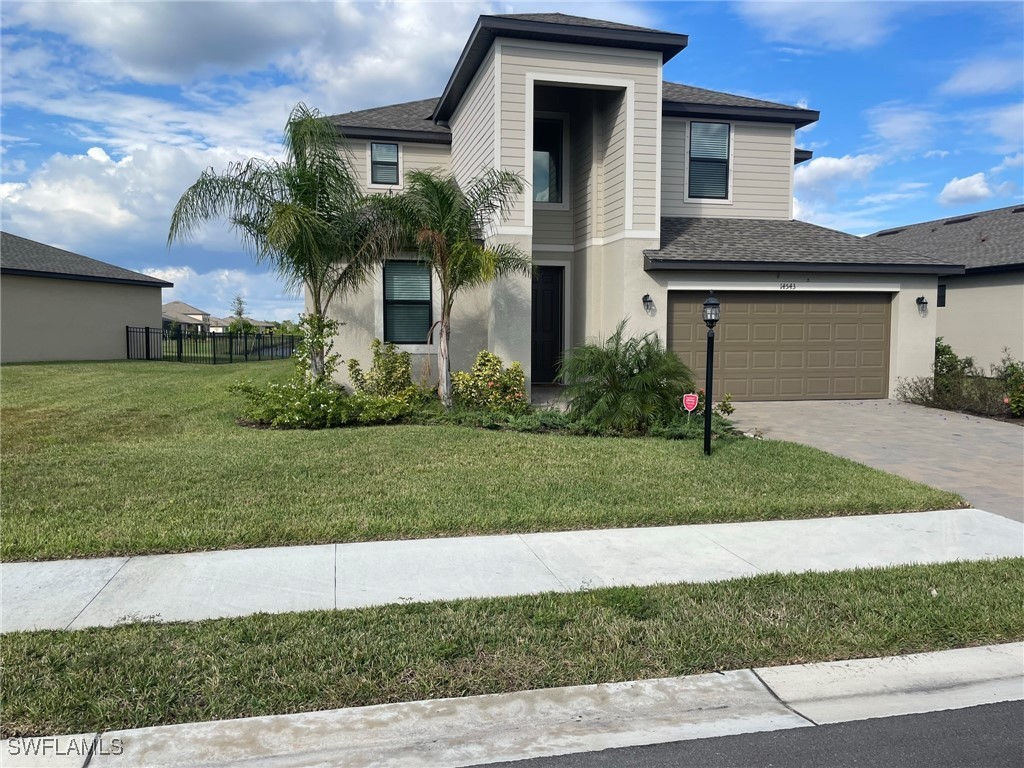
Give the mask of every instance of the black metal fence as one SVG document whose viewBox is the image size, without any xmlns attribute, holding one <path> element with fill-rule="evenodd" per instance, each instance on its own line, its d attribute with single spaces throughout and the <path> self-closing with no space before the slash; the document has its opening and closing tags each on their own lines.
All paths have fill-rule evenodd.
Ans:
<svg viewBox="0 0 1024 768">
<path fill-rule="evenodd" d="M 157 360 L 181 362 L 218 364 L 283 359 L 292 357 L 301 337 L 293 335 L 268 333 L 217 333 L 189 330 L 179 327 L 173 330 L 156 327 L 138 327 L 126 326 L 127 360 Z"/>
</svg>

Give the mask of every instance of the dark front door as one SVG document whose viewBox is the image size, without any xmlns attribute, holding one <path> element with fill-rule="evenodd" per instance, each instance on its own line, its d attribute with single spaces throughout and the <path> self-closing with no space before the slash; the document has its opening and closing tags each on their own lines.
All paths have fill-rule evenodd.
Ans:
<svg viewBox="0 0 1024 768">
<path fill-rule="evenodd" d="M 563 297 L 564 267 L 538 266 L 534 272 L 532 291 L 532 382 L 537 383 L 554 383 L 563 351 Z"/>
</svg>

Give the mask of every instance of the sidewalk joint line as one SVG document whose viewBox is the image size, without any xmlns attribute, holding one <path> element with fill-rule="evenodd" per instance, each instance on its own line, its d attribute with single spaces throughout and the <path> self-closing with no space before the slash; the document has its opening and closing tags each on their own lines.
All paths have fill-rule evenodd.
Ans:
<svg viewBox="0 0 1024 768">
<path fill-rule="evenodd" d="M 562 588 L 568 592 L 571 591 L 567 585 L 562 582 L 559 578 L 543 559 L 536 553 L 524 538 L 523 534 L 516 534 L 516 536 L 527 549 L 549 573 Z"/>
<path fill-rule="evenodd" d="M 819 724 L 793 707 L 779 696 L 764 680 L 756 671 L 754 668 L 750 668 L 750 671 L 754 676 L 771 695 L 784 707 L 801 718 L 805 720 L 813 726 L 818 726 Z"/>
<path fill-rule="evenodd" d="M 72 619 L 63 629 L 69 630 L 71 626 L 87 609 L 107 587 L 120 572 L 134 557 L 130 555 L 115 572 L 86 604 Z"/>
<path fill-rule="evenodd" d="M 727 547 L 720 543 L 704 532 L 698 531 L 698 535 L 704 538 L 709 542 L 725 551 L 755 569 L 756 573 L 766 573 L 763 569 L 743 557 L 732 551 Z"/>
</svg>

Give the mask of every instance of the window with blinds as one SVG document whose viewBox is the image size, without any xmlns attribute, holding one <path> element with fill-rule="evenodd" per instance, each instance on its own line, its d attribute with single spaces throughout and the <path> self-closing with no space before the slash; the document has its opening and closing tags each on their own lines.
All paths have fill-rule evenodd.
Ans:
<svg viewBox="0 0 1024 768">
<path fill-rule="evenodd" d="M 427 343 L 427 338 L 432 322 L 431 297 L 431 274 L 429 264 L 413 261 L 386 261 L 384 269 L 384 342 L 422 344 Z"/>
<path fill-rule="evenodd" d="M 690 127 L 688 180 L 688 198 L 728 199 L 730 124 L 691 122 Z"/>
<path fill-rule="evenodd" d="M 398 144 L 386 143 L 371 143 L 371 184 L 394 185 L 399 184 L 398 151 Z"/>
</svg>

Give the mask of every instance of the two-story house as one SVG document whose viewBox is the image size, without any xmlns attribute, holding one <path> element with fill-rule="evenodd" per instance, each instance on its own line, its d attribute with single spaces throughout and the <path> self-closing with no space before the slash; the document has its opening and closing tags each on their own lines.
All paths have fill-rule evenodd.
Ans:
<svg viewBox="0 0 1024 768">
<path fill-rule="evenodd" d="M 932 361 L 937 274 L 950 272 L 951 265 L 793 219 L 793 166 L 811 155 L 795 147 L 795 130 L 819 119 L 816 111 L 663 81 L 663 66 L 687 46 L 685 35 L 559 14 L 481 15 L 440 97 L 333 116 L 367 191 L 402 191 L 404 174 L 414 168 L 437 168 L 465 182 L 491 166 L 521 173 L 528 183 L 527 195 L 486 233 L 491 242 L 512 242 L 533 256 L 534 278 L 506 278 L 459 299 L 452 324 L 453 366 L 466 369 L 481 348 L 523 364 L 531 384 L 552 382 L 564 351 L 588 339 L 608 336 L 624 317 L 632 333 L 657 331 L 702 380 L 707 337 L 699 309 L 712 288 L 723 305 L 716 352 L 716 390 L 743 400 L 888 397 L 898 377 L 928 375 Z M 432 363 L 428 330 L 438 315 L 437 292 L 427 268 L 409 257 L 387 262 L 373 283 L 332 310 L 343 325 L 334 346 L 345 357 L 366 358 L 373 337 L 395 342 L 412 352 L 419 365 Z"/>
</svg>

